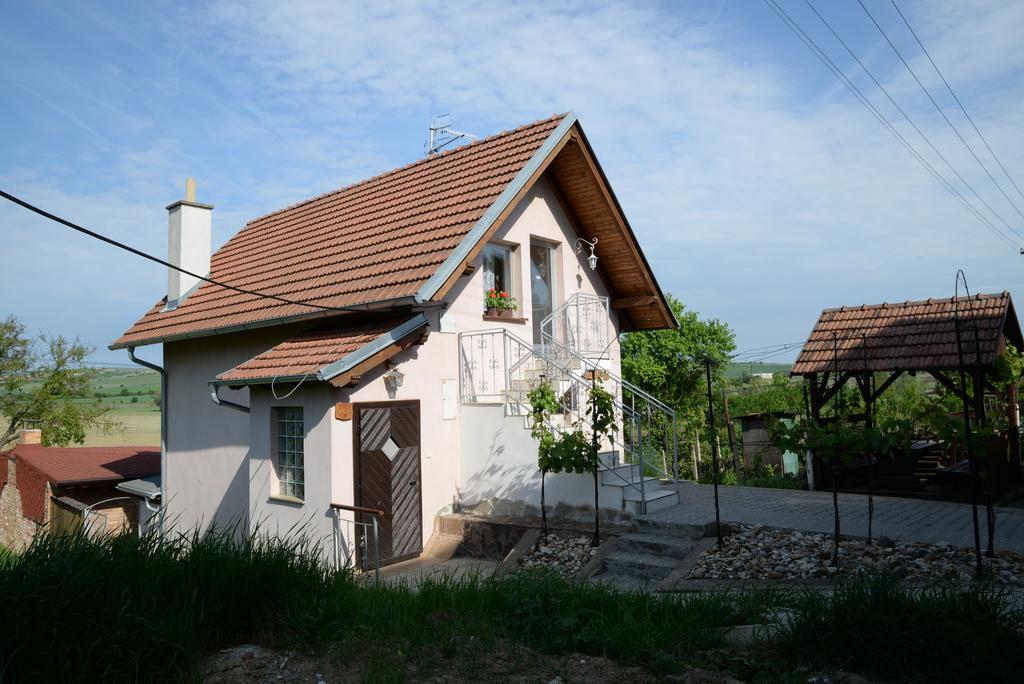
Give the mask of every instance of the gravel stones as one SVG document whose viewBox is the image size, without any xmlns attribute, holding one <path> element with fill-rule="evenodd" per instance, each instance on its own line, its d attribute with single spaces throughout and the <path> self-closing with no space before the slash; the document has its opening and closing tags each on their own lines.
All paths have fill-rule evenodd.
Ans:
<svg viewBox="0 0 1024 684">
<path fill-rule="evenodd" d="M 741 525 L 737 533 L 724 538 L 721 551 L 714 547 L 701 554 L 689 577 L 701 579 L 788 580 L 827 578 L 861 570 L 887 570 L 902 578 L 913 579 L 969 579 L 974 577 L 974 549 L 956 547 L 946 542 L 932 543 L 901 541 L 883 538 L 869 545 L 863 540 L 843 540 L 840 545 L 839 566 L 832 565 L 833 537 L 826 534 L 785 531 L 762 526 Z M 1024 556 L 1008 551 L 1001 551 L 993 558 L 983 558 L 988 575 L 998 582 L 1012 586 L 1024 587 Z"/>
<path fill-rule="evenodd" d="M 598 550 L 591 546 L 591 537 L 583 535 L 562 537 L 549 533 L 546 540 L 543 536 L 539 539 L 538 544 L 526 552 L 519 560 L 520 569 L 543 567 L 554 570 L 568 578 L 574 577 Z"/>
</svg>

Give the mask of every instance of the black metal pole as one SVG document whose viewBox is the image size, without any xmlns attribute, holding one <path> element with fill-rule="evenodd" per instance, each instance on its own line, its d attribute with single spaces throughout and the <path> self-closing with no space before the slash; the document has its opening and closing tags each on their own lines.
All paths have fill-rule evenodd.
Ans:
<svg viewBox="0 0 1024 684">
<path fill-rule="evenodd" d="M 707 387 L 709 432 L 711 444 L 713 463 L 713 480 L 715 511 L 715 520 L 717 545 L 720 549 L 722 545 L 722 537 L 720 519 L 719 494 L 718 490 L 719 476 L 719 471 L 717 441 L 715 437 L 711 370 L 711 362 L 710 357 L 705 358 Z"/>
<path fill-rule="evenodd" d="M 862 335 L 864 364 L 865 423 L 868 429 L 873 429 L 873 376 L 868 369 L 868 356 L 866 335 Z M 874 454 L 870 452 L 867 456 L 868 462 L 868 516 L 867 539 L 868 544 L 872 544 L 873 510 L 873 484 Z"/>
<path fill-rule="evenodd" d="M 596 547 L 600 545 L 600 531 L 599 522 L 600 518 L 599 499 L 598 468 L 598 436 L 596 427 L 597 421 L 597 397 L 596 393 L 597 381 L 597 369 L 596 366 L 591 370 L 592 387 L 591 392 L 591 402 L 592 414 L 591 418 L 592 436 L 592 446 L 594 461 L 594 473 L 595 515 L 595 523 L 594 536 L 592 546 Z"/>
<path fill-rule="evenodd" d="M 839 565 L 839 554 L 841 531 L 841 525 L 838 498 L 838 484 L 839 472 L 838 465 L 840 458 L 839 447 L 832 455 L 832 491 L 834 511 L 834 543 L 833 564 L 837 569 Z M 837 434 L 841 430 L 842 408 L 841 396 L 842 392 L 842 383 L 836 387 L 836 414 L 834 418 L 834 430 Z M 838 366 L 838 341 L 837 334 L 833 331 L 835 383 L 840 383 L 840 374 Z"/>
</svg>

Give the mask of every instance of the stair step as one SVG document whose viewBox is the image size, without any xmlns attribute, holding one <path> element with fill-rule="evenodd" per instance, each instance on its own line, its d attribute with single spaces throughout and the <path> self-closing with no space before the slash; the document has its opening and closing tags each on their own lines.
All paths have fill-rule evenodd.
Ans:
<svg viewBox="0 0 1024 684">
<path fill-rule="evenodd" d="M 675 558 L 667 558 L 651 555 L 620 550 L 615 551 L 605 558 L 604 567 L 609 574 L 620 575 L 627 575 L 650 580 L 654 579 L 661 580 L 668 576 L 679 564 L 679 560 Z"/>
<path fill-rule="evenodd" d="M 678 493 L 673 489 L 659 489 L 645 491 L 646 505 L 642 507 L 638 491 L 632 488 L 623 488 L 624 508 L 638 514 L 650 514 L 676 505 L 679 501 Z"/>
<path fill-rule="evenodd" d="M 628 551 L 641 552 L 647 554 L 652 554 L 663 557 L 683 558 L 689 555 L 695 548 L 695 542 L 678 537 L 665 535 L 633 532 L 619 538 L 619 548 Z"/>
<path fill-rule="evenodd" d="M 639 475 L 640 467 L 636 465 L 627 464 L 605 469 L 601 473 L 601 481 L 603 485 L 618 486 L 624 486 L 628 482 L 634 482 Z M 606 455 L 602 453 L 602 458 Z"/>
<path fill-rule="evenodd" d="M 633 575 L 617 574 L 606 572 L 602 572 L 589 578 L 589 582 L 620 591 L 635 592 L 651 591 L 655 589 L 658 583 L 639 577 Z"/>
</svg>

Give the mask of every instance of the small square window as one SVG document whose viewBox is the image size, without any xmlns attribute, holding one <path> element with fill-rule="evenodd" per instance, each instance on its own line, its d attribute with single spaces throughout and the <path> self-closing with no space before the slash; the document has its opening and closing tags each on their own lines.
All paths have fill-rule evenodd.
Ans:
<svg viewBox="0 0 1024 684">
<path fill-rule="evenodd" d="M 399 451 L 399 447 L 390 436 L 381 449 L 389 460 L 393 461 Z"/>
</svg>

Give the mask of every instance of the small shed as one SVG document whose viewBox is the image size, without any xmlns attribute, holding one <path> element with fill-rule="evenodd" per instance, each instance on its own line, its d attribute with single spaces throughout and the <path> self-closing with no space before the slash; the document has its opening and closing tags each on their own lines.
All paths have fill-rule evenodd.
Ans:
<svg viewBox="0 0 1024 684">
<path fill-rule="evenodd" d="M 994 368 L 998 356 L 1006 352 L 1007 343 L 1024 349 L 1020 325 L 1009 292 L 963 297 L 825 309 L 821 314 L 791 371 L 792 375 L 802 376 L 808 384 L 811 418 L 823 422 L 822 410 L 850 380 L 855 382 L 867 408 L 865 414 L 851 417 L 872 425 L 872 405 L 904 373 L 926 372 L 947 389 L 968 402 L 975 420 L 985 423 L 985 393 L 992 388 L 982 381 L 983 391 L 971 393 L 969 388 L 961 388 L 956 376 L 962 363 L 970 377 L 983 377 L 985 372 Z M 1020 422 L 1016 387 L 1011 389 L 1004 405 L 1008 425 L 1003 453 L 992 459 L 992 466 L 1016 481 L 1020 474 Z M 817 488 L 832 486 L 830 474 L 816 457 L 813 461 Z"/>
<path fill-rule="evenodd" d="M 769 428 L 770 421 L 790 421 L 795 418 L 795 414 L 788 412 L 772 412 L 768 413 L 757 413 L 740 416 L 743 460 L 745 469 L 751 470 L 759 463 L 775 466 L 777 473 L 787 472 L 782 452 L 772 443 Z"/>
<path fill-rule="evenodd" d="M 23 443 L 0 455 L 0 544 L 18 550 L 25 548 L 39 531 L 49 525 L 53 530 L 72 531 L 84 527 L 92 534 L 118 533 L 138 530 L 140 508 L 139 499 L 117 488 L 119 484 L 143 478 L 159 477 L 160 471 L 160 447 L 46 447 L 40 443 Z"/>
</svg>

